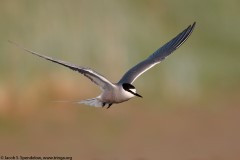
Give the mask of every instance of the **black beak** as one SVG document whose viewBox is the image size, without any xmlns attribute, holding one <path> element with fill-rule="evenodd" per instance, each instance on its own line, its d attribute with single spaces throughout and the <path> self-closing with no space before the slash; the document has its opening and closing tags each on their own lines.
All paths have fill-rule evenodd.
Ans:
<svg viewBox="0 0 240 160">
<path fill-rule="evenodd" d="M 144 98 L 142 96 L 137 93 L 135 93 L 130 90 L 128 90 L 129 92 L 138 97 Z"/>
<path fill-rule="evenodd" d="M 142 96 L 137 93 L 134 93 L 134 95 L 139 97 L 144 98 Z"/>
</svg>

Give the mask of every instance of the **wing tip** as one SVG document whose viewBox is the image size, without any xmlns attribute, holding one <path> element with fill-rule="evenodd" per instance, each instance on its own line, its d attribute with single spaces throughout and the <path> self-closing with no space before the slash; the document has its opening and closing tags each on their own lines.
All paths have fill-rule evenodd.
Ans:
<svg viewBox="0 0 240 160">
<path fill-rule="evenodd" d="M 196 21 L 195 20 L 191 26 L 190 24 L 191 28 L 191 33 L 193 31 L 196 25 Z"/>
<path fill-rule="evenodd" d="M 35 52 L 28 49 L 27 49 L 21 45 L 11 40 L 8 40 L 9 43 L 15 45 L 17 47 L 30 53 L 41 57 L 41 55 Z"/>
</svg>

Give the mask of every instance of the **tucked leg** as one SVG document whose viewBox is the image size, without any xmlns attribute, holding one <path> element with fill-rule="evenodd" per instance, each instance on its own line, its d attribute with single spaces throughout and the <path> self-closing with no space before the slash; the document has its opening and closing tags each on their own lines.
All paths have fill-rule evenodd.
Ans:
<svg viewBox="0 0 240 160">
<path fill-rule="evenodd" d="M 102 104 L 102 106 L 103 108 L 106 104 L 104 101 Z"/>
<path fill-rule="evenodd" d="M 109 103 L 107 109 L 111 107 L 110 106 L 113 104 L 111 103 Z"/>
</svg>

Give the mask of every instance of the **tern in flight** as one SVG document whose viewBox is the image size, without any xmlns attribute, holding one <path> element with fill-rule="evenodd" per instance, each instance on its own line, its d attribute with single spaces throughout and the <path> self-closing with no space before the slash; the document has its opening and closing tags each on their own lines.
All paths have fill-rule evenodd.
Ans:
<svg viewBox="0 0 240 160">
<path fill-rule="evenodd" d="M 121 79 L 117 83 L 113 83 L 100 74 L 93 70 L 89 68 L 83 67 L 60 60 L 47 56 L 38 53 L 25 48 L 20 46 L 14 42 L 10 41 L 8 42 L 12 43 L 26 51 L 32 54 L 50 61 L 67 67 L 84 75 L 101 88 L 102 92 L 100 95 L 94 98 L 83 100 L 76 103 L 84 104 L 96 107 L 103 107 L 106 105 L 108 109 L 112 104 L 117 103 L 121 103 L 127 101 L 135 96 L 143 97 L 137 93 L 135 88 L 132 84 L 138 77 L 151 68 L 162 61 L 174 51 L 178 48 L 186 41 L 193 31 L 196 23 L 195 22 L 191 25 L 190 25 L 184 30 L 175 37 L 160 48 L 144 60 L 139 63 L 126 72 Z"/>
</svg>

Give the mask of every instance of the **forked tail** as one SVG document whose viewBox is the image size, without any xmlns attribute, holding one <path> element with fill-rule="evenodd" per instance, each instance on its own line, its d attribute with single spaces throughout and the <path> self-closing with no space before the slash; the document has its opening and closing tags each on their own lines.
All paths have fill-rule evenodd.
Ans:
<svg viewBox="0 0 240 160">
<path fill-rule="evenodd" d="M 100 101 L 98 97 L 95 98 L 94 98 L 78 101 L 54 101 L 52 102 L 61 103 L 72 103 L 79 104 L 83 104 L 95 107 L 105 107 L 103 106 L 108 105 L 107 109 L 108 108 L 113 104 L 111 103 L 107 103 Z"/>
<path fill-rule="evenodd" d="M 102 102 L 97 98 L 90 98 L 92 99 L 88 99 L 80 101 L 79 103 L 91 106 L 98 107 L 102 107 L 104 103 Z"/>
</svg>

